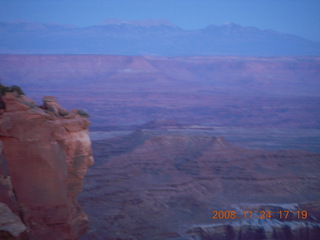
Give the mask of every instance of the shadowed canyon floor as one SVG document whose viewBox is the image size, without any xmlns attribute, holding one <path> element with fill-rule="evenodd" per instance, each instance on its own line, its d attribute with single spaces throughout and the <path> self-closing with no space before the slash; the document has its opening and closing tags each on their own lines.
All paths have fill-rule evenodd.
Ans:
<svg viewBox="0 0 320 240">
<path fill-rule="evenodd" d="M 296 221 L 307 225 L 315 222 L 315 229 L 308 231 L 315 234 L 319 229 L 319 204 L 312 203 L 320 200 L 319 190 L 320 186 L 319 172 L 320 154 L 299 150 L 287 150 L 269 151 L 261 149 L 250 149 L 231 144 L 221 137 L 215 137 L 201 133 L 194 133 L 163 131 L 140 130 L 124 136 L 119 136 L 93 142 L 93 149 L 95 156 L 95 166 L 88 171 L 84 191 L 81 195 L 80 200 L 91 220 L 91 228 L 87 236 L 81 239 L 189 239 L 193 236 L 199 237 L 193 239 L 246 239 L 244 233 L 242 238 L 216 238 L 208 233 L 208 228 L 215 229 L 223 235 L 223 231 L 213 224 L 223 224 L 233 228 L 232 232 L 236 237 L 237 231 L 233 225 L 239 225 L 239 219 L 211 219 L 213 215 L 212 211 L 236 211 L 241 204 L 248 204 L 247 209 L 270 209 L 270 203 L 276 210 L 285 209 L 282 205 L 306 204 L 302 207 L 291 207 L 291 209 L 301 209 L 309 212 L 309 219 L 294 219 L 292 225 Z M 274 211 L 272 219 L 264 219 L 259 222 L 262 226 L 279 225 L 279 223 L 269 223 L 277 220 Z M 283 237 L 282 228 L 278 231 L 275 227 L 275 239 L 291 239 Z M 316 238 L 303 238 L 296 239 L 318 239 Z"/>
</svg>

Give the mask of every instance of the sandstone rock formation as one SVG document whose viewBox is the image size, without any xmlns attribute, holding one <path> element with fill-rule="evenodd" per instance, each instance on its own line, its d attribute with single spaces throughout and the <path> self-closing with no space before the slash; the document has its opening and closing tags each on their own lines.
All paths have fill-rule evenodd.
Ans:
<svg viewBox="0 0 320 240">
<path fill-rule="evenodd" d="M 44 101 L 42 108 L 49 111 L 54 113 L 57 116 L 66 116 L 68 113 L 65 109 L 61 108 L 57 102 L 55 97 L 53 96 L 45 96 L 43 99 L 43 103 Z"/>
<path fill-rule="evenodd" d="M 0 142 L 3 146 L 0 164 L 0 200 L 9 206 L 14 213 L 19 216 L 27 228 L 25 232 L 27 239 L 40 240 L 68 240 L 75 239 L 86 232 L 88 219 L 77 202 L 77 196 L 82 190 L 82 183 L 88 166 L 93 165 L 93 159 L 91 151 L 91 144 L 88 133 L 89 121 L 76 113 L 76 111 L 68 112 L 62 109 L 56 102 L 54 98 L 45 98 L 44 110 L 27 97 L 14 92 L 5 94 L 2 98 L 5 107 L 0 115 Z"/>
</svg>

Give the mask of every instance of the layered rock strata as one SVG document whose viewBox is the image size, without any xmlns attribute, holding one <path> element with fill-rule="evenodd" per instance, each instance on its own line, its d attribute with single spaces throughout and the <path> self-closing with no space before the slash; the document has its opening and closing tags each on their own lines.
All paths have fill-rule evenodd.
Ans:
<svg viewBox="0 0 320 240">
<path fill-rule="evenodd" d="M 37 240 L 68 240 L 75 239 L 86 232 L 88 219 L 77 202 L 77 196 L 82 190 L 82 186 L 87 167 L 93 164 L 93 160 L 88 132 L 89 121 L 77 114 L 76 110 L 68 112 L 61 108 L 53 97 L 46 97 L 43 107 L 37 106 L 35 102 L 25 96 L 12 92 L 2 96 L 3 107 L 0 114 L 0 142 L 3 146 L 0 163 L 0 177 L 1 191 L 0 200 L 12 209 L 13 213 L 18 215 L 27 228 L 24 232 L 25 238 Z"/>
<path fill-rule="evenodd" d="M 263 239 L 274 240 L 316 240 L 315 236 L 319 236 L 319 224 L 320 174 L 318 170 L 320 166 L 320 154 L 299 150 L 290 150 L 270 151 L 262 149 L 249 149 L 232 144 L 221 137 L 217 137 L 197 131 L 182 131 L 140 130 L 125 136 L 117 136 L 108 139 L 93 141 L 93 149 L 95 156 L 95 164 L 88 173 L 84 191 L 79 200 L 81 204 L 91 218 L 91 229 L 81 240 L 129 239 L 142 240 L 212 240 L 253 240 Z M 271 217 L 264 219 L 261 211 L 272 211 Z M 229 211 L 236 211 L 238 217 L 227 216 Z M 226 213 L 213 219 L 214 211 Z M 295 214 L 287 218 L 284 211 L 289 211 Z M 242 215 L 247 210 L 247 219 Z M 309 217 L 300 215 L 307 212 Z M 278 211 L 282 211 L 282 217 Z"/>
</svg>

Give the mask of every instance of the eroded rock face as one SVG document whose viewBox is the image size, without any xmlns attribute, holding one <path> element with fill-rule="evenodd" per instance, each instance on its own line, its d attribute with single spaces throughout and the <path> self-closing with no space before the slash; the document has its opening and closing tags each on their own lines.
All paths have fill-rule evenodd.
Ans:
<svg viewBox="0 0 320 240">
<path fill-rule="evenodd" d="M 0 173 L 3 177 L 11 181 L 1 181 L 7 185 L 7 191 L 1 192 L 2 198 L 20 215 L 27 228 L 29 239 L 62 239 L 74 239 L 86 232 L 88 219 L 78 204 L 76 197 L 82 190 L 82 183 L 88 166 L 93 164 L 91 145 L 87 129 L 89 124 L 88 120 L 78 115 L 76 111 L 59 113 L 62 108 L 55 101 L 51 102 L 54 108 L 41 109 L 30 99 L 24 96 L 19 96 L 15 93 L 6 93 L 2 98 L 5 108 L 0 116 L 0 139 L 3 145 L 3 153 L 1 158 Z"/>
</svg>

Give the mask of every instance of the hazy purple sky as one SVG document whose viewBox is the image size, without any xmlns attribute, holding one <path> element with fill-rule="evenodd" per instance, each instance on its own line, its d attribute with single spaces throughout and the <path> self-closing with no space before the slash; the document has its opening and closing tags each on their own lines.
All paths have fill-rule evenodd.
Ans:
<svg viewBox="0 0 320 240">
<path fill-rule="evenodd" d="M 86 26 L 99 24 L 109 19 L 114 18 L 122 20 L 166 19 L 183 28 L 188 29 L 203 28 L 210 24 L 221 25 L 225 23 L 231 22 L 245 26 L 255 26 L 261 29 L 271 29 L 286 33 L 292 33 L 313 40 L 320 41 L 320 0 L 0 0 L 0 21 L 15 21 L 19 20 L 33 22 L 40 22 L 66 24 L 72 24 L 78 26 Z"/>
</svg>

